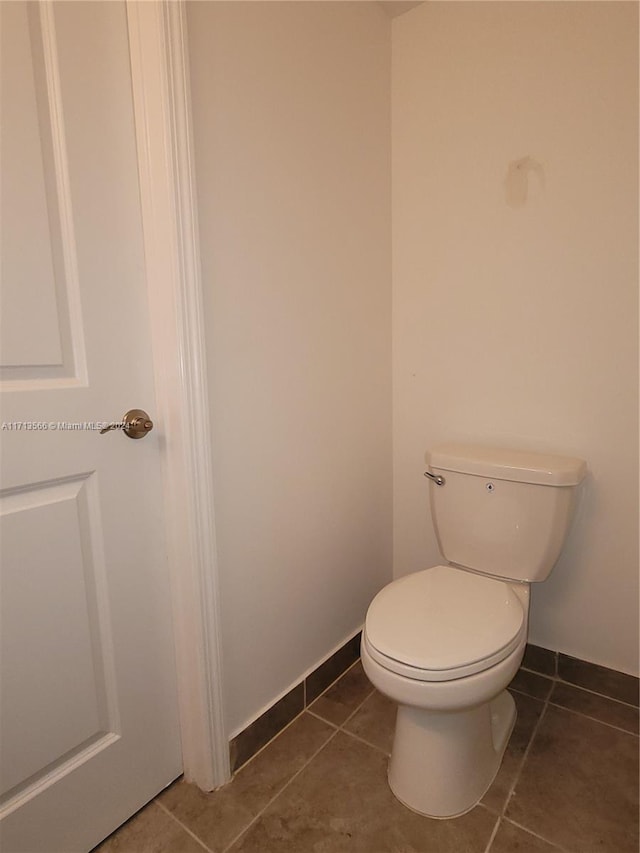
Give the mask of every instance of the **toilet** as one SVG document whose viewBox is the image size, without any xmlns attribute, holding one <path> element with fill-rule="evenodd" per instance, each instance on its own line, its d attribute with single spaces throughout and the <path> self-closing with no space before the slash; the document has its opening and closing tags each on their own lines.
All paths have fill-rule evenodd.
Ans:
<svg viewBox="0 0 640 853">
<path fill-rule="evenodd" d="M 361 641 L 361 658 L 367 676 L 378 690 L 398 704 L 395 733 L 387 778 L 394 795 L 413 811 L 434 818 L 452 818 L 466 813 L 481 800 L 497 773 L 516 719 L 515 703 L 506 688 L 518 670 L 527 642 L 530 584 L 545 580 L 559 557 L 569 526 L 577 490 L 586 473 L 586 463 L 579 458 L 450 443 L 437 446 L 427 456 L 431 511 L 439 548 L 447 562 L 403 577 L 382 588 L 369 606 Z"/>
</svg>

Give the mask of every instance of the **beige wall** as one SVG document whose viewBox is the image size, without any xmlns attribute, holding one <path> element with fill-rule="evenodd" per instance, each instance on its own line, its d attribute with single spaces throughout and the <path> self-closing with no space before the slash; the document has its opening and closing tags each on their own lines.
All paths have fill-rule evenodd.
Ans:
<svg viewBox="0 0 640 853">
<path fill-rule="evenodd" d="M 359 628 L 371 597 L 391 576 L 390 129 L 390 23 L 382 8 L 373 3 L 195 3 L 188 7 L 195 140 L 214 442 L 216 516 L 221 578 L 226 710 L 229 735 L 235 733 Z"/>
<path fill-rule="evenodd" d="M 638 178 L 637 3 L 476 3 L 426 3 L 394 21 L 392 45 L 393 161 L 394 515 L 395 574 L 403 575 L 440 559 L 428 513 L 427 485 L 422 476 L 426 448 L 443 439 L 474 440 L 579 455 L 588 461 L 590 472 L 568 544 L 550 580 L 534 589 L 530 639 L 538 644 L 631 673 L 638 672 L 638 364 L 637 341 Z"/>
</svg>

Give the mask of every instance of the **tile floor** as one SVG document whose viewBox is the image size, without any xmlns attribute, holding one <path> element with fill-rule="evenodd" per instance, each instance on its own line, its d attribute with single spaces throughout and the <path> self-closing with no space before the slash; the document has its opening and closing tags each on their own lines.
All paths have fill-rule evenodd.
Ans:
<svg viewBox="0 0 640 853">
<path fill-rule="evenodd" d="M 386 781 L 386 764 L 392 740 L 395 710 L 392 704 L 372 688 L 358 662 L 237 773 L 229 785 L 209 795 L 179 779 L 96 849 L 100 853 L 345 853 L 589 853 L 638 853 L 638 710 L 631 705 L 522 669 L 511 686 L 518 709 L 517 723 L 498 776 L 480 804 L 465 816 L 449 821 L 428 820 L 408 810 L 393 798 Z"/>
</svg>

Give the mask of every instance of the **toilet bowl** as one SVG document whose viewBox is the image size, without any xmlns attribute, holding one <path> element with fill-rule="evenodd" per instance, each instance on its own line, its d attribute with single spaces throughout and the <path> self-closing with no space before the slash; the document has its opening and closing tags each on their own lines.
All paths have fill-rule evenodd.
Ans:
<svg viewBox="0 0 640 853">
<path fill-rule="evenodd" d="M 449 443 L 434 449 L 429 456 L 431 512 L 440 549 L 447 562 L 397 579 L 381 590 L 369 605 L 361 641 L 361 658 L 366 675 L 378 690 L 399 705 L 388 774 L 390 788 L 401 802 L 420 814 L 438 819 L 463 815 L 478 803 L 496 776 L 516 718 L 515 702 L 506 689 L 520 666 L 527 640 L 531 583 L 547 578 L 560 553 L 572 513 L 576 490 L 586 473 L 585 461 L 577 458 Z"/>
<path fill-rule="evenodd" d="M 361 642 L 361 658 L 365 672 L 375 688 L 399 705 L 388 777 L 394 796 L 414 811 L 435 818 L 457 817 L 474 807 L 486 792 L 498 771 L 516 716 L 514 701 L 505 689 L 519 668 L 526 644 L 530 587 L 525 584 L 509 584 L 448 566 L 437 566 L 406 577 L 387 586 L 370 607 Z M 423 615 L 430 613 L 429 626 L 425 629 Z"/>
</svg>

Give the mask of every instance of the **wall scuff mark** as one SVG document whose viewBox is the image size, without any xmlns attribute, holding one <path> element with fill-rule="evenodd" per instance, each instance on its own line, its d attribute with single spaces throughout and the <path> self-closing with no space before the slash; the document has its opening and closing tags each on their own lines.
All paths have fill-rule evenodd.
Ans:
<svg viewBox="0 0 640 853">
<path fill-rule="evenodd" d="M 514 208 L 522 207 L 526 204 L 529 190 L 529 176 L 532 172 L 537 178 L 540 189 L 544 189 L 545 183 L 545 176 L 543 166 L 536 160 L 529 155 L 509 163 L 508 171 L 504 183 L 506 204 Z"/>
</svg>

